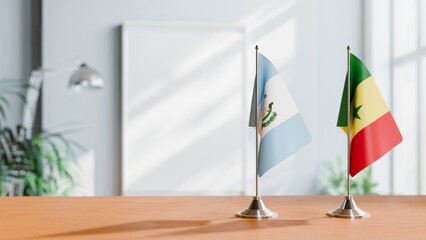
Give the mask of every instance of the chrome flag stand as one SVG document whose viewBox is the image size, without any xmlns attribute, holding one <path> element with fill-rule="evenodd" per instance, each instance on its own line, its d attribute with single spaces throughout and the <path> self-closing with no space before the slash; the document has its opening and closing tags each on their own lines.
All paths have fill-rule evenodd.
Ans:
<svg viewBox="0 0 426 240">
<path fill-rule="evenodd" d="M 236 216 L 242 218 L 259 218 L 257 219 L 266 218 L 274 218 L 278 216 L 278 214 L 277 213 L 272 211 L 266 207 L 262 200 L 260 196 L 256 195 L 253 199 L 249 207 L 246 209 L 237 213 Z"/>
<path fill-rule="evenodd" d="M 255 218 L 259 219 L 266 218 L 274 218 L 278 216 L 278 214 L 268 209 L 263 202 L 259 194 L 258 187 L 259 173 L 258 175 L 259 159 L 258 157 L 259 153 L 259 143 L 258 134 L 259 130 L 258 117 L 258 48 L 257 44 L 255 48 L 256 50 L 256 74 L 255 78 L 256 94 L 256 147 L 256 196 L 254 196 L 252 201 L 248 208 L 244 210 L 237 213 L 236 216 L 242 218 Z"/>
<path fill-rule="evenodd" d="M 351 139 L 351 128 L 350 124 L 351 120 L 351 97 L 350 64 L 350 48 L 348 45 L 347 50 L 347 61 L 348 67 L 347 80 L 347 144 L 348 142 L 347 151 L 347 166 L 348 164 L 347 171 L 347 194 L 343 202 L 340 207 L 328 212 L 327 211 L 327 215 L 332 217 L 349 218 L 353 219 L 356 218 L 367 218 L 371 215 L 369 213 L 364 211 L 357 207 L 352 195 L 350 195 L 350 171 Z"/>
</svg>

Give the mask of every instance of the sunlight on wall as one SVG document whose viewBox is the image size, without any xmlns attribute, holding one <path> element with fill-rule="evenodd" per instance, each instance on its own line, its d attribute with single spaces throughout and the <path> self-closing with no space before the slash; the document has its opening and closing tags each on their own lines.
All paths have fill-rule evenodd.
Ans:
<svg viewBox="0 0 426 240">
<path fill-rule="evenodd" d="M 220 25 L 213 25 L 211 26 L 219 29 L 217 30 L 223 31 L 223 27 L 224 28 L 230 27 L 230 31 L 225 33 L 217 33 L 210 37 L 206 41 L 202 43 L 198 46 L 193 48 L 188 51 L 186 56 L 179 62 L 177 62 L 177 66 L 173 69 L 172 73 L 172 77 L 176 79 L 184 78 L 199 68 L 203 67 L 207 64 L 213 59 L 221 55 L 224 51 L 228 51 L 229 48 L 233 46 L 238 48 L 238 44 L 242 50 L 243 45 L 241 45 L 242 39 L 241 34 L 244 30 L 241 26 L 241 33 L 236 33 L 235 32 L 235 28 L 227 25 L 222 26 Z"/>
<path fill-rule="evenodd" d="M 362 51 L 363 21 L 362 1 L 271 0 L 205 1 L 195 4 L 193 0 L 170 1 L 166 6 L 153 1 L 109 1 L 102 6 L 107 10 L 99 12 L 96 19 L 91 19 L 92 12 L 99 8 L 99 0 L 87 2 L 76 0 L 65 4 L 61 1 L 46 1 L 43 26 L 44 38 L 43 59 L 46 64 L 71 61 L 78 54 L 82 54 L 102 73 L 109 84 L 96 96 L 74 98 L 65 92 L 66 79 L 48 82 L 44 87 L 43 122 L 48 126 L 73 119 L 89 122 L 94 130 L 80 135 L 76 140 L 94 149 L 96 153 L 96 193 L 102 195 L 119 194 L 121 189 L 123 194 L 203 194 L 207 192 L 223 194 L 251 194 L 253 190 L 254 164 L 254 131 L 247 126 L 254 76 L 254 45 L 259 44 L 261 52 L 271 60 L 283 76 L 313 136 L 313 142 L 286 161 L 274 168 L 261 179 L 261 191 L 265 194 L 314 194 L 321 162 L 345 151 L 342 136 L 334 126 L 337 106 L 341 92 L 340 83 L 345 70 L 345 47 L 349 43 Z M 144 28 L 131 48 L 119 48 L 120 44 L 126 44 L 126 39 L 119 39 L 124 21 L 141 21 L 153 24 Z M 81 11 L 79 19 L 70 10 Z M 71 36 L 88 36 L 76 41 Z M 129 76 L 133 76 L 131 84 L 125 84 Z M 127 103 L 120 106 L 119 96 Z M 141 58 L 132 58 L 127 54 L 135 54 Z M 210 89 L 214 90 L 217 95 L 211 95 Z M 203 33 L 203 28 L 212 30 Z"/>
<path fill-rule="evenodd" d="M 319 80 L 325 86 L 335 87 L 336 79 L 325 76 L 317 76 L 317 65 L 324 67 L 329 60 L 334 66 L 344 66 L 342 56 L 342 63 L 317 48 L 318 42 L 327 41 L 329 32 L 335 32 L 334 28 L 326 29 L 321 34 L 317 32 L 317 21 L 335 22 L 335 18 L 318 14 L 317 2 L 308 0 L 302 3 L 290 0 L 281 1 L 253 2 L 250 10 L 222 23 L 219 13 L 214 25 L 210 22 L 201 27 L 205 23 L 150 22 L 151 26 L 142 24 L 140 31 L 132 32 L 137 40 L 124 39 L 123 72 L 127 81 L 123 95 L 127 99 L 124 136 L 123 194 L 128 195 L 146 194 L 150 195 L 211 194 L 237 194 L 252 195 L 254 191 L 255 165 L 254 130 L 247 126 L 255 73 L 255 53 L 254 46 L 258 44 L 261 52 L 270 59 L 281 74 L 295 100 L 313 136 L 324 120 L 318 121 L 319 116 L 330 116 L 336 112 L 331 108 L 315 109 L 320 104 L 329 105 L 330 100 L 337 102 L 340 98 L 340 84 L 338 88 L 339 99 L 335 100 L 332 95 L 322 96 L 322 102 L 317 104 Z M 311 144 L 271 170 L 261 178 L 261 194 L 314 194 L 318 181 L 319 168 L 323 157 L 332 157 L 341 152 L 338 144 L 333 144 L 324 151 L 321 140 L 315 138 Z M 346 46 L 346 40 L 358 35 L 358 29 L 349 34 L 339 31 L 333 36 L 333 44 L 338 43 Z M 337 142 L 326 131 L 331 128 L 336 131 L 334 122 L 324 126 L 329 142 Z M 135 26 L 125 26 L 127 30 L 133 31 Z M 329 3 L 324 14 L 329 14 Z"/>
<path fill-rule="evenodd" d="M 280 18 L 288 15 L 288 11 L 294 6 L 294 0 L 289 0 L 287 1 L 271 1 L 265 2 L 257 7 L 256 10 L 251 13 L 246 17 L 242 19 L 239 23 L 246 26 L 249 32 L 253 32 L 262 28 L 265 28 L 268 24 L 270 22 Z"/>
</svg>

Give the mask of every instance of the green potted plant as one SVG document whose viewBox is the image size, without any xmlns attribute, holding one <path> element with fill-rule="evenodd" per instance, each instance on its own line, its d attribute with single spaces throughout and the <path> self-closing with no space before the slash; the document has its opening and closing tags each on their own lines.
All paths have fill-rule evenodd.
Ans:
<svg viewBox="0 0 426 240">
<path fill-rule="evenodd" d="M 343 159 L 339 156 L 337 156 L 336 161 L 328 161 L 324 163 L 324 168 L 325 172 L 320 176 L 320 182 L 321 184 L 319 192 L 321 194 L 342 195 L 346 194 L 346 189 L 347 173 L 346 164 L 343 164 Z M 375 190 L 379 183 L 374 182 L 372 178 L 372 171 L 371 167 L 367 167 L 366 169 L 361 172 L 350 181 L 351 193 L 355 195 L 362 195 L 377 194 Z"/>
<path fill-rule="evenodd" d="M 75 185 L 75 172 L 77 165 L 75 158 L 74 148 L 82 148 L 78 144 L 65 136 L 68 130 L 54 132 L 50 131 L 40 131 L 32 136 L 28 136 L 26 128 L 20 125 L 16 127 L 15 131 L 9 128 L 4 126 L 4 121 L 7 117 L 7 112 L 10 108 L 9 96 L 19 97 L 26 105 L 26 97 L 24 92 L 33 86 L 22 81 L 12 80 L 0 80 L 0 195 L 5 196 L 15 196 L 68 195 L 70 191 Z"/>
</svg>

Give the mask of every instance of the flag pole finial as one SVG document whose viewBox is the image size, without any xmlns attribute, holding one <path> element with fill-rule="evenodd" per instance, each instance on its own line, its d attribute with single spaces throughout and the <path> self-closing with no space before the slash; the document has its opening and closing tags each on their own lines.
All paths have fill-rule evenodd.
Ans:
<svg viewBox="0 0 426 240">
<path fill-rule="evenodd" d="M 350 46 L 348 44 L 347 49 L 348 51 L 351 50 Z"/>
<path fill-rule="evenodd" d="M 258 50 L 259 48 L 257 44 L 255 47 L 255 50 Z"/>
</svg>

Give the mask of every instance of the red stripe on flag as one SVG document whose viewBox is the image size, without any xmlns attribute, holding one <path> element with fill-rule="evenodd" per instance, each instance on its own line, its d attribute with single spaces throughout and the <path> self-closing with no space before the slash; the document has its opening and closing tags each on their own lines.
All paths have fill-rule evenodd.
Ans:
<svg viewBox="0 0 426 240">
<path fill-rule="evenodd" d="M 359 172 L 383 156 L 402 141 L 402 136 L 390 112 L 388 112 L 372 123 L 364 128 L 356 134 L 351 143 L 351 155 L 350 172 L 351 176 L 355 176 Z"/>
</svg>

